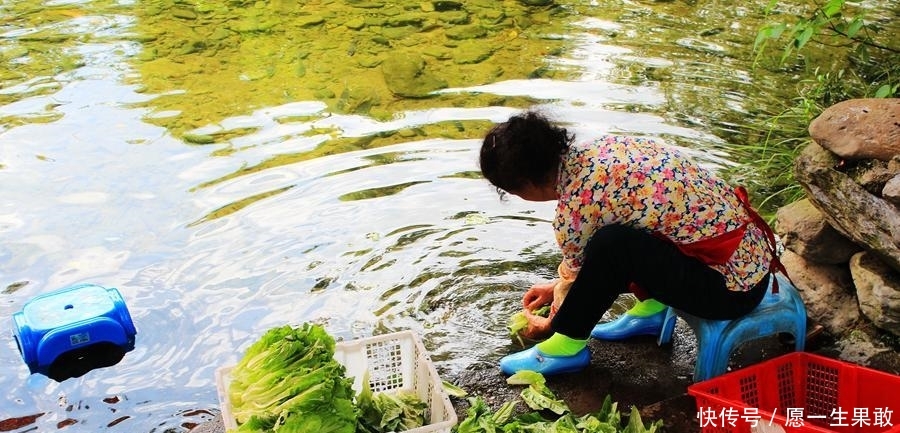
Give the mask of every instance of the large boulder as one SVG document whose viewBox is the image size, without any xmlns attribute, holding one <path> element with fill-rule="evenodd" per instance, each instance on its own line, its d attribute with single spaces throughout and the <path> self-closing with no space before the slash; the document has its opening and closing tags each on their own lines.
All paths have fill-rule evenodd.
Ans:
<svg viewBox="0 0 900 433">
<path fill-rule="evenodd" d="M 860 246 L 849 240 L 834 229 L 828 223 L 824 214 L 807 199 L 803 199 L 780 208 L 776 213 L 775 231 L 779 236 L 785 248 L 801 256 L 808 261 L 823 264 L 846 264 L 853 255 L 861 250 Z"/>
<path fill-rule="evenodd" d="M 825 109 L 822 114 L 812 121 L 809 127 L 810 136 L 820 145 L 846 160 L 875 159 L 887 161 L 900 152 L 900 99 L 870 98 L 872 99 L 854 99 L 843 101 Z"/>
<path fill-rule="evenodd" d="M 879 256 L 889 266 L 900 273 L 900 210 L 881 198 L 871 194 L 845 174 L 835 168 L 839 157 L 815 143 L 810 143 L 795 160 L 794 171 L 795 178 L 804 188 L 810 201 L 823 212 L 830 225 L 850 239 Z"/>
<path fill-rule="evenodd" d="M 887 267 L 874 255 L 868 252 L 861 252 L 853 256 L 850 262 L 850 270 L 857 293 L 860 310 L 874 325 L 896 335 L 900 335 L 900 274 Z"/>
<path fill-rule="evenodd" d="M 787 270 L 791 280 L 797 288 L 804 302 L 809 318 L 824 327 L 830 334 L 839 336 L 845 333 L 856 325 L 860 318 L 860 314 L 857 299 L 854 292 L 853 281 L 846 265 L 836 265 L 822 264 L 809 261 L 803 257 L 787 250 L 781 255 L 781 260 Z"/>
</svg>

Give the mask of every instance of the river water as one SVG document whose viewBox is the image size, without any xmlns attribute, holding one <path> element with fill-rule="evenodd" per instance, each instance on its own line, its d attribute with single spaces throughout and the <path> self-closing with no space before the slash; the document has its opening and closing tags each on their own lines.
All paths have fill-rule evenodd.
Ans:
<svg viewBox="0 0 900 433">
<path fill-rule="evenodd" d="M 365 39 L 338 39 L 377 9 L 369 3 L 357 17 L 325 14 L 325 25 L 287 3 L 0 1 L 0 280 L 0 316 L 9 318 L 36 295 L 86 281 L 120 289 L 138 330 L 136 346 L 120 363 L 60 382 L 30 374 L 17 350 L 8 318 L 1 337 L 0 418 L 11 431 L 67 431 L 179 432 L 211 418 L 218 412 L 214 370 L 236 362 L 244 348 L 271 326 L 308 321 L 320 322 L 339 340 L 411 328 L 422 336 L 440 372 L 450 375 L 478 362 L 494 362 L 513 347 L 505 326 L 529 284 L 553 277 L 558 258 L 549 225 L 553 206 L 499 198 L 477 172 L 478 139 L 488 126 L 527 106 L 539 107 L 581 136 L 604 132 L 657 136 L 685 149 L 714 170 L 733 163 L 731 136 L 752 113 L 777 111 L 795 89 L 791 76 L 751 71 L 751 47 L 765 4 L 712 1 L 685 2 L 595 1 L 572 5 L 563 13 L 506 1 L 507 14 L 520 13 L 513 27 L 490 27 L 494 57 L 474 68 L 447 63 L 445 83 L 433 98 L 398 98 L 386 93 L 376 69 L 340 69 L 364 46 L 373 57 L 384 53 Z M 320 35 L 299 37 L 276 29 L 300 18 Z M 450 58 L 461 46 L 444 41 L 428 63 Z M 416 31 L 393 35 L 399 41 L 444 26 L 411 21 Z M 314 11 L 343 6 L 327 1 L 303 3 Z M 503 19 L 478 5 L 480 18 Z M 389 49 L 422 48 L 423 39 Z M 462 8 L 454 2 L 433 2 L 458 13 Z M 337 58 L 315 57 L 341 49 Z M 346 21 L 328 27 L 335 15 Z"/>
</svg>

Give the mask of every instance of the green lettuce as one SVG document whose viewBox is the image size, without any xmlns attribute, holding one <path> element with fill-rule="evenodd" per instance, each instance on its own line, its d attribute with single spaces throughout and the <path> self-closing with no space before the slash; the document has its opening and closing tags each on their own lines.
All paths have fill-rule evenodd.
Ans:
<svg viewBox="0 0 900 433">
<path fill-rule="evenodd" d="M 507 325 L 511 338 L 518 342 L 520 346 L 524 347 L 525 343 L 520 332 L 527 328 L 528 324 L 528 320 L 523 311 L 519 311 L 511 315 L 508 320 Z M 549 315 L 551 306 L 548 304 L 532 311 L 533 314 L 543 317 L 548 317 Z"/>
<path fill-rule="evenodd" d="M 413 429 L 425 425 L 428 405 L 419 398 L 414 392 L 402 390 L 390 393 L 384 392 L 373 392 L 370 385 L 368 370 L 364 375 L 362 381 L 362 388 L 356 399 L 356 404 L 359 411 L 357 433 L 377 433 L 398 432 Z"/>
<path fill-rule="evenodd" d="M 663 426 L 661 420 L 653 422 L 648 426 L 644 424 L 636 407 L 631 407 L 627 424 L 623 426 L 617 403 L 612 401 L 611 396 L 607 395 L 599 411 L 578 417 L 571 413 L 563 401 L 558 399 L 546 385 L 545 378 L 539 373 L 532 371 L 521 371 L 506 379 L 510 385 L 527 385 L 520 395 L 525 404 L 534 411 L 514 416 L 513 411 L 516 401 L 506 402 L 494 413 L 480 396 L 470 397 L 466 418 L 453 428 L 453 433 L 654 433 Z M 560 416 L 552 419 L 544 418 L 543 413 L 548 410 Z"/>
<path fill-rule="evenodd" d="M 357 411 L 353 401 L 352 379 L 346 377 L 346 368 L 334 359 L 335 341 L 320 325 L 306 323 L 298 327 L 287 325 L 270 329 L 258 340 L 252 344 L 232 370 L 228 392 L 232 413 L 239 425 L 238 432 L 319 433 L 354 433 L 357 421 Z"/>
</svg>

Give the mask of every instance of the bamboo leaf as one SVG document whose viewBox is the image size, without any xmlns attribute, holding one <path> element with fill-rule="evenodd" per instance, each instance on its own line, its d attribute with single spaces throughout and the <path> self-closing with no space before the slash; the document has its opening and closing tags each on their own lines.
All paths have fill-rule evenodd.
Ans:
<svg viewBox="0 0 900 433">
<path fill-rule="evenodd" d="M 822 11 L 825 16 L 829 18 L 833 17 L 838 14 L 839 14 L 844 4 L 844 0 L 830 0 L 822 7 Z"/>
<path fill-rule="evenodd" d="M 762 45 L 764 45 L 765 41 L 772 39 L 778 39 L 783 33 L 786 27 L 786 25 L 782 23 L 777 24 L 769 24 L 765 26 L 758 31 L 756 39 L 754 43 L 754 50 L 755 50 Z"/>
<path fill-rule="evenodd" d="M 846 32 L 848 37 L 854 37 L 864 25 L 864 22 L 861 17 L 857 17 L 852 20 L 847 28 Z"/>
<path fill-rule="evenodd" d="M 810 39 L 814 35 L 815 31 L 814 27 L 809 26 L 804 28 L 800 35 L 795 38 L 794 43 L 797 50 L 800 50 Z"/>
</svg>

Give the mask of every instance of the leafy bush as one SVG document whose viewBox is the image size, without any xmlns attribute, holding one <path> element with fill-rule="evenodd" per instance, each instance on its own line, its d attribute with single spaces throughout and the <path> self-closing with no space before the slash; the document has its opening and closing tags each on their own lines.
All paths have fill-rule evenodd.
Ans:
<svg viewBox="0 0 900 433">
<path fill-rule="evenodd" d="M 758 142 L 750 144 L 743 149 L 748 155 L 740 159 L 747 162 L 728 171 L 729 178 L 747 186 L 753 197 L 762 197 L 756 207 L 770 220 L 778 207 L 803 198 L 805 193 L 793 178 L 793 162 L 798 153 L 809 143 L 808 126 L 825 108 L 847 99 L 896 97 L 900 92 L 900 47 L 896 46 L 896 25 L 888 20 L 868 19 L 867 10 L 843 0 L 829 0 L 812 8 L 808 15 L 780 14 L 777 8 L 783 1 L 773 0 L 766 11 L 772 21 L 759 29 L 754 46 L 756 66 L 780 70 L 798 78 L 797 97 L 787 102 L 783 111 L 759 118 L 749 127 L 751 135 L 758 134 Z"/>
</svg>

